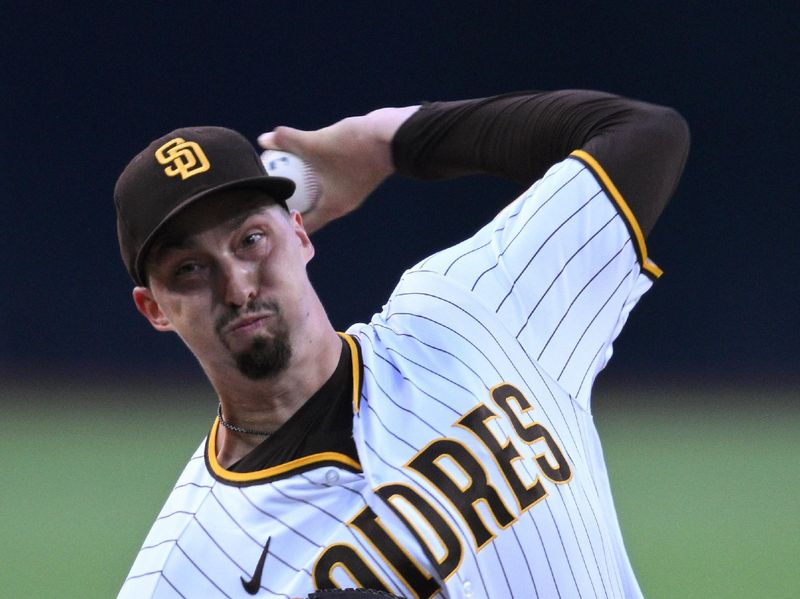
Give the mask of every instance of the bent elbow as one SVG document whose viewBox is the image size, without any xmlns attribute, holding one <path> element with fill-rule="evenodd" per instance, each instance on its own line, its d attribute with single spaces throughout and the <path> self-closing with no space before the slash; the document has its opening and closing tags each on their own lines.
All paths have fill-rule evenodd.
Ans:
<svg viewBox="0 0 800 599">
<path fill-rule="evenodd" d="M 643 125 L 644 132 L 650 141 L 649 145 L 658 154 L 657 160 L 663 164 L 671 166 L 676 180 L 681 176 L 688 154 L 691 137 L 688 123 L 684 117 L 674 108 L 663 106 L 648 105 L 644 116 L 647 125 Z"/>
</svg>

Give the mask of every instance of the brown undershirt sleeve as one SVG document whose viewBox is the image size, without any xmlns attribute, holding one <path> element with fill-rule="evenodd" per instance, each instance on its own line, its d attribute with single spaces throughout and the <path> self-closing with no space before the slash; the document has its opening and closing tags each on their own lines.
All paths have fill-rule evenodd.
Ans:
<svg viewBox="0 0 800 599">
<path fill-rule="evenodd" d="M 503 176 L 527 186 L 540 177 L 553 164 L 564 159 L 574 150 L 583 149 L 597 160 L 614 182 L 633 211 L 645 236 L 649 233 L 676 187 L 687 157 L 689 144 L 688 126 L 682 117 L 672 109 L 600 92 L 581 90 L 565 90 L 553 92 L 523 92 L 465 101 L 426 103 L 401 126 L 392 142 L 393 159 L 398 173 L 421 179 L 438 179 L 481 173 Z"/>
</svg>

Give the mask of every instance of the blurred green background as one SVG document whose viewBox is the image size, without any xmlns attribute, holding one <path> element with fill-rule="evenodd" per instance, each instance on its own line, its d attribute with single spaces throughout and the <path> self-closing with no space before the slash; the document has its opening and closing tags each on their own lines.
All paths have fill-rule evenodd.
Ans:
<svg viewBox="0 0 800 599">
<path fill-rule="evenodd" d="M 627 547 L 645 595 L 650 598 L 697 597 L 800 597 L 800 468 L 797 461 L 800 436 L 798 390 L 652 386 L 622 391 L 600 385 L 595 397 L 595 414 L 601 431 Z M 2 388 L 4 412 L 0 426 L 3 483 L 0 524 L 0 597 L 115 597 L 150 525 L 186 461 L 204 436 L 217 405 L 208 387 L 186 385 L 158 389 L 107 382 L 78 387 L 50 383 Z"/>
</svg>

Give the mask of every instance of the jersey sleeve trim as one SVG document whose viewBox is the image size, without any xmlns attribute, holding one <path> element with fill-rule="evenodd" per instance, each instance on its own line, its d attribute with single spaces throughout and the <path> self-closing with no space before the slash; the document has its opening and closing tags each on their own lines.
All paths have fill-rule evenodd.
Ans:
<svg viewBox="0 0 800 599">
<path fill-rule="evenodd" d="M 339 333 L 340 337 L 347 343 L 350 349 L 353 387 L 353 399 L 352 397 L 353 413 L 359 414 L 360 404 L 362 373 L 363 363 L 360 346 L 356 340 L 351 335 L 343 333 Z"/>
<path fill-rule="evenodd" d="M 644 235 L 634 214 L 618 189 L 601 165 L 588 153 L 583 150 L 575 150 L 569 155 L 586 165 L 616 205 L 618 210 L 623 217 L 633 240 L 639 261 L 644 272 L 653 279 L 659 279 L 664 272 L 648 256 Z"/>
<path fill-rule="evenodd" d="M 361 472 L 361 465 L 349 456 L 336 452 L 323 452 L 296 459 L 274 467 L 252 472 L 236 472 L 228 470 L 221 466 L 216 458 L 217 448 L 217 436 L 220 424 L 217 417 L 208 436 L 205 453 L 206 463 L 210 472 L 219 481 L 241 485 L 254 484 L 285 477 L 328 464 L 338 466 L 351 471 Z"/>
</svg>

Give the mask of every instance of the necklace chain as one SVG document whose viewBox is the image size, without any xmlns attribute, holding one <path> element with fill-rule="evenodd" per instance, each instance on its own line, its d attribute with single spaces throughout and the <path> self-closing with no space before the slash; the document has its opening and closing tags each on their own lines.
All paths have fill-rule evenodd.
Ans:
<svg viewBox="0 0 800 599">
<path fill-rule="evenodd" d="M 271 435 L 269 432 L 259 431 L 251 429 L 247 429 L 225 421 L 222 415 L 221 402 L 218 407 L 218 417 L 221 425 L 227 429 L 240 433 L 267 437 Z"/>
</svg>

